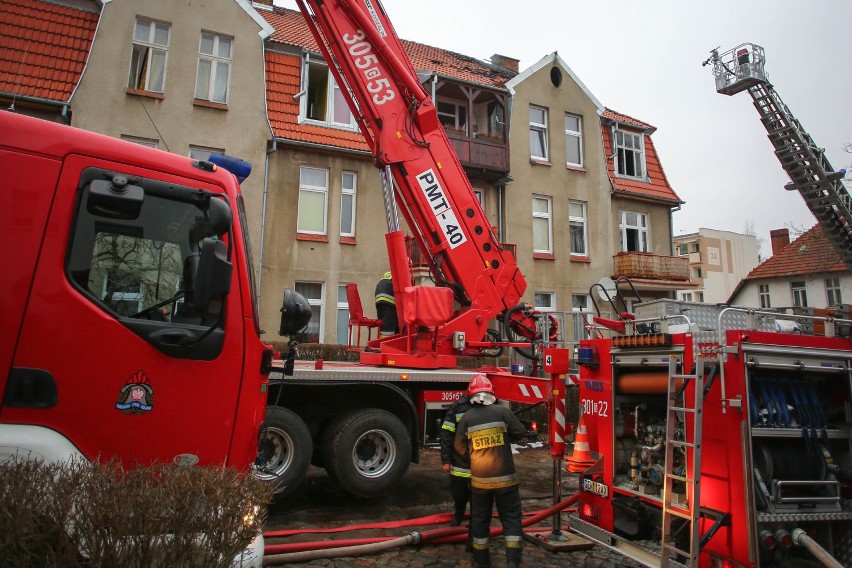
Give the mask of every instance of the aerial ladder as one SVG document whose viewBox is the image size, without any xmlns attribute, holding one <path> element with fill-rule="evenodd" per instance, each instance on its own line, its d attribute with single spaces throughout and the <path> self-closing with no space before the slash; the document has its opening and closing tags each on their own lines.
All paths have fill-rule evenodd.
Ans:
<svg viewBox="0 0 852 568">
<path fill-rule="evenodd" d="M 827 160 L 824 150 L 818 147 L 807 132 L 784 103 L 766 76 L 764 48 L 754 44 L 745 43 L 720 54 L 716 48 L 702 65 L 712 64 L 717 92 L 730 96 L 747 90 L 760 116 L 776 155 L 792 181 L 784 186 L 787 190 L 799 192 L 831 242 L 848 266 L 852 270 L 852 199 L 842 181 L 845 170 L 836 171 Z"/>
<path fill-rule="evenodd" d="M 524 321 L 529 308 L 519 302 L 527 285 L 512 253 L 500 244 L 438 119 L 435 105 L 420 82 L 380 2 L 376 0 L 296 0 L 299 7 L 333 75 L 345 96 L 381 173 L 388 229 L 386 239 L 400 321 L 410 323 L 397 335 L 372 341 L 360 357 L 363 363 L 428 368 L 455 367 L 457 354 L 472 354 L 488 346 L 488 321 L 511 314 L 521 331 L 535 328 L 534 322 Z M 429 265 L 436 287 L 416 295 L 405 292 L 412 286 L 405 236 L 398 225 L 400 211 Z M 427 307 L 432 303 L 446 306 L 449 301 L 451 315 L 444 321 L 429 321 L 427 326 L 419 325 L 416 307 L 408 304 L 422 300 Z M 424 327 L 432 326 L 424 340 Z"/>
</svg>

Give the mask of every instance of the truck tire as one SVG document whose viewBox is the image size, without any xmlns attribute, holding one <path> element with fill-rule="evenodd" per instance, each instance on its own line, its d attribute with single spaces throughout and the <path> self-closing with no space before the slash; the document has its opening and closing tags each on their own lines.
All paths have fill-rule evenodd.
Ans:
<svg viewBox="0 0 852 568">
<path fill-rule="evenodd" d="M 291 493 L 303 482 L 310 464 L 313 451 L 312 437 L 308 428 L 302 419 L 293 412 L 285 408 L 269 406 L 266 411 L 266 439 L 263 444 L 263 453 L 265 461 L 262 467 L 255 468 L 255 476 L 273 486 L 279 494 L 284 495 Z"/>
<path fill-rule="evenodd" d="M 368 497 L 384 492 L 394 485 L 408 469 L 411 453 L 411 441 L 407 430 L 401 420 L 391 413 L 377 409 L 356 411 L 342 416 L 329 425 L 323 445 L 323 460 L 330 477 L 349 493 L 358 497 Z"/>
</svg>

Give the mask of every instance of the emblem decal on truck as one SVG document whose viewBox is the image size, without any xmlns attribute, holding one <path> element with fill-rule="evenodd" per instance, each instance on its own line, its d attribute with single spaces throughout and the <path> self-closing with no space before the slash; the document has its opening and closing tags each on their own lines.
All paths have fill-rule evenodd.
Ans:
<svg viewBox="0 0 852 568">
<path fill-rule="evenodd" d="M 116 404 L 116 408 L 122 412 L 128 414 L 141 414 L 152 410 L 153 406 L 153 391 L 148 378 L 144 371 L 139 370 L 130 377 L 119 393 Z"/>
</svg>

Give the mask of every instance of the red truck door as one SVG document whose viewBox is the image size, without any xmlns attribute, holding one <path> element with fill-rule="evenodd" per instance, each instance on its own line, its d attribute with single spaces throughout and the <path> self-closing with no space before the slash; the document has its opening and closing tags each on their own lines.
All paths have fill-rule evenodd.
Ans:
<svg viewBox="0 0 852 568">
<path fill-rule="evenodd" d="M 0 414 L 0 422 L 46 426 L 66 437 L 89 458 L 118 456 L 129 466 L 159 461 L 187 463 L 229 463 L 243 367 L 244 322 L 240 315 L 240 279 L 227 272 L 230 293 L 224 297 L 221 283 L 204 291 L 212 297 L 200 299 L 202 272 L 222 275 L 210 270 L 210 257 L 226 267 L 231 252 L 228 220 L 223 229 L 221 215 L 231 207 L 214 184 L 155 170 L 156 161 L 150 160 L 151 169 L 72 155 L 65 159 L 32 284 Z M 171 166 L 181 163 L 168 156 L 161 160 Z M 218 253 L 205 259 L 204 246 Z"/>
</svg>

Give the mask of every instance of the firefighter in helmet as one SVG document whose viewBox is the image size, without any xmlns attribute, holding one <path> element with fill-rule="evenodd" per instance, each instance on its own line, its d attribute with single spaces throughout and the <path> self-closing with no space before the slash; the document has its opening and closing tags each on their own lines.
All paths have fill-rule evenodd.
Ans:
<svg viewBox="0 0 852 568">
<path fill-rule="evenodd" d="M 467 395 L 463 395 L 448 408 L 441 426 L 440 437 L 441 460 L 444 471 L 450 474 L 450 493 L 454 502 L 454 514 L 450 526 L 461 526 L 470 496 L 470 479 L 471 475 L 469 459 L 463 458 L 454 448 L 454 441 L 458 422 L 470 407 L 470 403 Z"/>
<path fill-rule="evenodd" d="M 376 286 L 375 293 L 375 301 L 377 316 L 382 322 L 380 330 L 380 336 L 388 336 L 398 333 L 398 320 L 392 280 L 392 274 L 390 270 L 386 271 Z"/>
<path fill-rule="evenodd" d="M 470 531 L 472 539 L 474 565 L 480 568 L 490 568 L 489 539 L 492 511 L 494 502 L 504 531 L 506 548 L 507 567 L 514 568 L 520 567 L 522 536 L 522 507 L 519 489 L 519 481 L 512 455 L 511 442 L 521 440 L 527 431 L 517 418 L 507 407 L 497 404 L 492 384 L 485 375 L 477 374 L 470 381 L 468 391 L 471 407 L 462 417 L 457 426 L 454 444 L 455 449 L 462 457 L 470 459 L 471 481 L 471 516 Z"/>
</svg>

